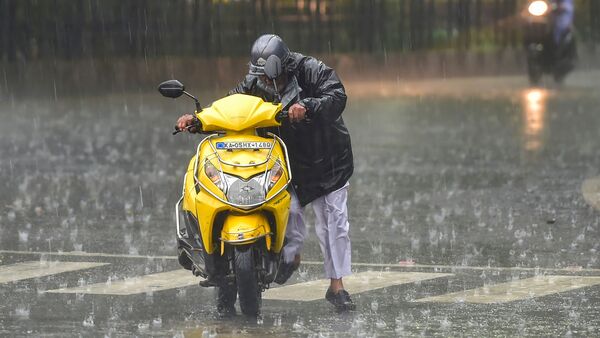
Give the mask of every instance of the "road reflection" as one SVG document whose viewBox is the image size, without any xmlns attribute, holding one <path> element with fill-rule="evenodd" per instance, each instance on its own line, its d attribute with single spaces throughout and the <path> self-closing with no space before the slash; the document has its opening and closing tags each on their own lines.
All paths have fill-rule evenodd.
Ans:
<svg viewBox="0 0 600 338">
<path fill-rule="evenodd" d="M 522 95 L 524 104 L 524 128 L 523 132 L 524 136 L 524 150 L 535 152 L 540 150 L 544 145 L 543 135 L 545 124 L 546 100 L 549 94 L 547 90 L 538 88 L 530 88 L 524 90 Z"/>
</svg>

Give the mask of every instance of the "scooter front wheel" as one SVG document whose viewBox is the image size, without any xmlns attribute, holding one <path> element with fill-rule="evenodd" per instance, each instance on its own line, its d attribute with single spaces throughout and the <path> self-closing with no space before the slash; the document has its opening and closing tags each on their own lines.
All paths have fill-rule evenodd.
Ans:
<svg viewBox="0 0 600 338">
<path fill-rule="evenodd" d="M 530 60 L 532 59 L 528 60 L 528 76 L 530 84 L 530 85 L 535 86 L 539 85 L 540 82 L 543 74 L 543 71 L 541 65 L 535 60 Z"/>
<path fill-rule="evenodd" d="M 235 246 L 235 252 L 234 265 L 237 285 L 239 302 L 242 313 L 248 316 L 256 316 L 260 314 L 260 310 L 262 298 L 262 294 L 258 284 L 258 279 L 252 247 L 250 246 Z"/>
</svg>

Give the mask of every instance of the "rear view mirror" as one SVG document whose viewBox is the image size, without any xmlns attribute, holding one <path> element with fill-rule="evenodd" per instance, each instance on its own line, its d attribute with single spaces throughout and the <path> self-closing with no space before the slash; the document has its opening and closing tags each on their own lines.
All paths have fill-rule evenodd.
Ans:
<svg viewBox="0 0 600 338">
<path fill-rule="evenodd" d="M 275 55 L 272 55 L 267 58 L 264 68 L 265 75 L 270 79 L 276 79 L 282 72 L 282 68 L 281 61 L 279 57 Z"/>
<path fill-rule="evenodd" d="M 177 80 L 169 80 L 164 82 L 163 82 L 158 86 L 158 90 L 163 96 L 171 98 L 177 98 L 184 94 L 185 88 L 183 84 Z"/>
</svg>

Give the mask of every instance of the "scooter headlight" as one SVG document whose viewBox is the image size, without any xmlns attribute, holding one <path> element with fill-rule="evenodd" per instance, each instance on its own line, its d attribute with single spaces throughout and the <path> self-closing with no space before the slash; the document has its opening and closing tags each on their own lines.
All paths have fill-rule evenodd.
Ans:
<svg viewBox="0 0 600 338">
<path fill-rule="evenodd" d="M 549 8 L 548 3 L 545 1 L 540 0 L 536 1 L 532 1 L 528 7 L 528 11 L 531 15 L 536 16 L 541 16 L 547 13 L 547 12 Z"/>
<path fill-rule="evenodd" d="M 227 185 L 228 187 L 226 195 L 229 202 L 237 205 L 244 206 L 255 205 L 265 201 L 265 192 L 263 187 L 264 175 L 259 175 L 249 179 L 248 181 L 234 176 L 226 175 Z"/>
<path fill-rule="evenodd" d="M 269 172 L 268 175 L 267 187 L 266 192 L 270 191 L 283 175 L 283 169 L 279 161 L 277 161 L 273 166 Z"/>
<path fill-rule="evenodd" d="M 245 180 L 237 176 L 227 174 L 217 169 L 210 161 L 206 161 L 204 167 L 204 171 L 206 175 L 212 182 L 217 187 L 224 192 L 228 202 L 240 206 L 248 206 L 260 204 L 266 200 L 267 193 L 271 190 L 284 174 L 284 170 L 280 162 L 276 161 L 272 168 L 265 173 L 253 177 L 247 180 Z"/>
<path fill-rule="evenodd" d="M 221 190 L 225 192 L 225 186 L 224 179 L 223 175 L 220 170 L 217 169 L 210 161 L 206 161 L 204 166 L 204 170 L 207 177 Z"/>
</svg>

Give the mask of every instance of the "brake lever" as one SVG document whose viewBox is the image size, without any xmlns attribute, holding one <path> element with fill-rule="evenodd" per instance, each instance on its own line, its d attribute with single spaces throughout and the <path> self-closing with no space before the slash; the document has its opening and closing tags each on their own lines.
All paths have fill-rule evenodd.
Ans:
<svg viewBox="0 0 600 338">
<path fill-rule="evenodd" d="M 174 126 L 175 130 L 172 133 L 172 135 L 175 135 L 179 133 L 185 131 L 183 130 L 188 130 L 199 125 L 195 124 L 192 124 L 187 126 L 184 129 L 180 129 L 176 126 Z"/>
</svg>

